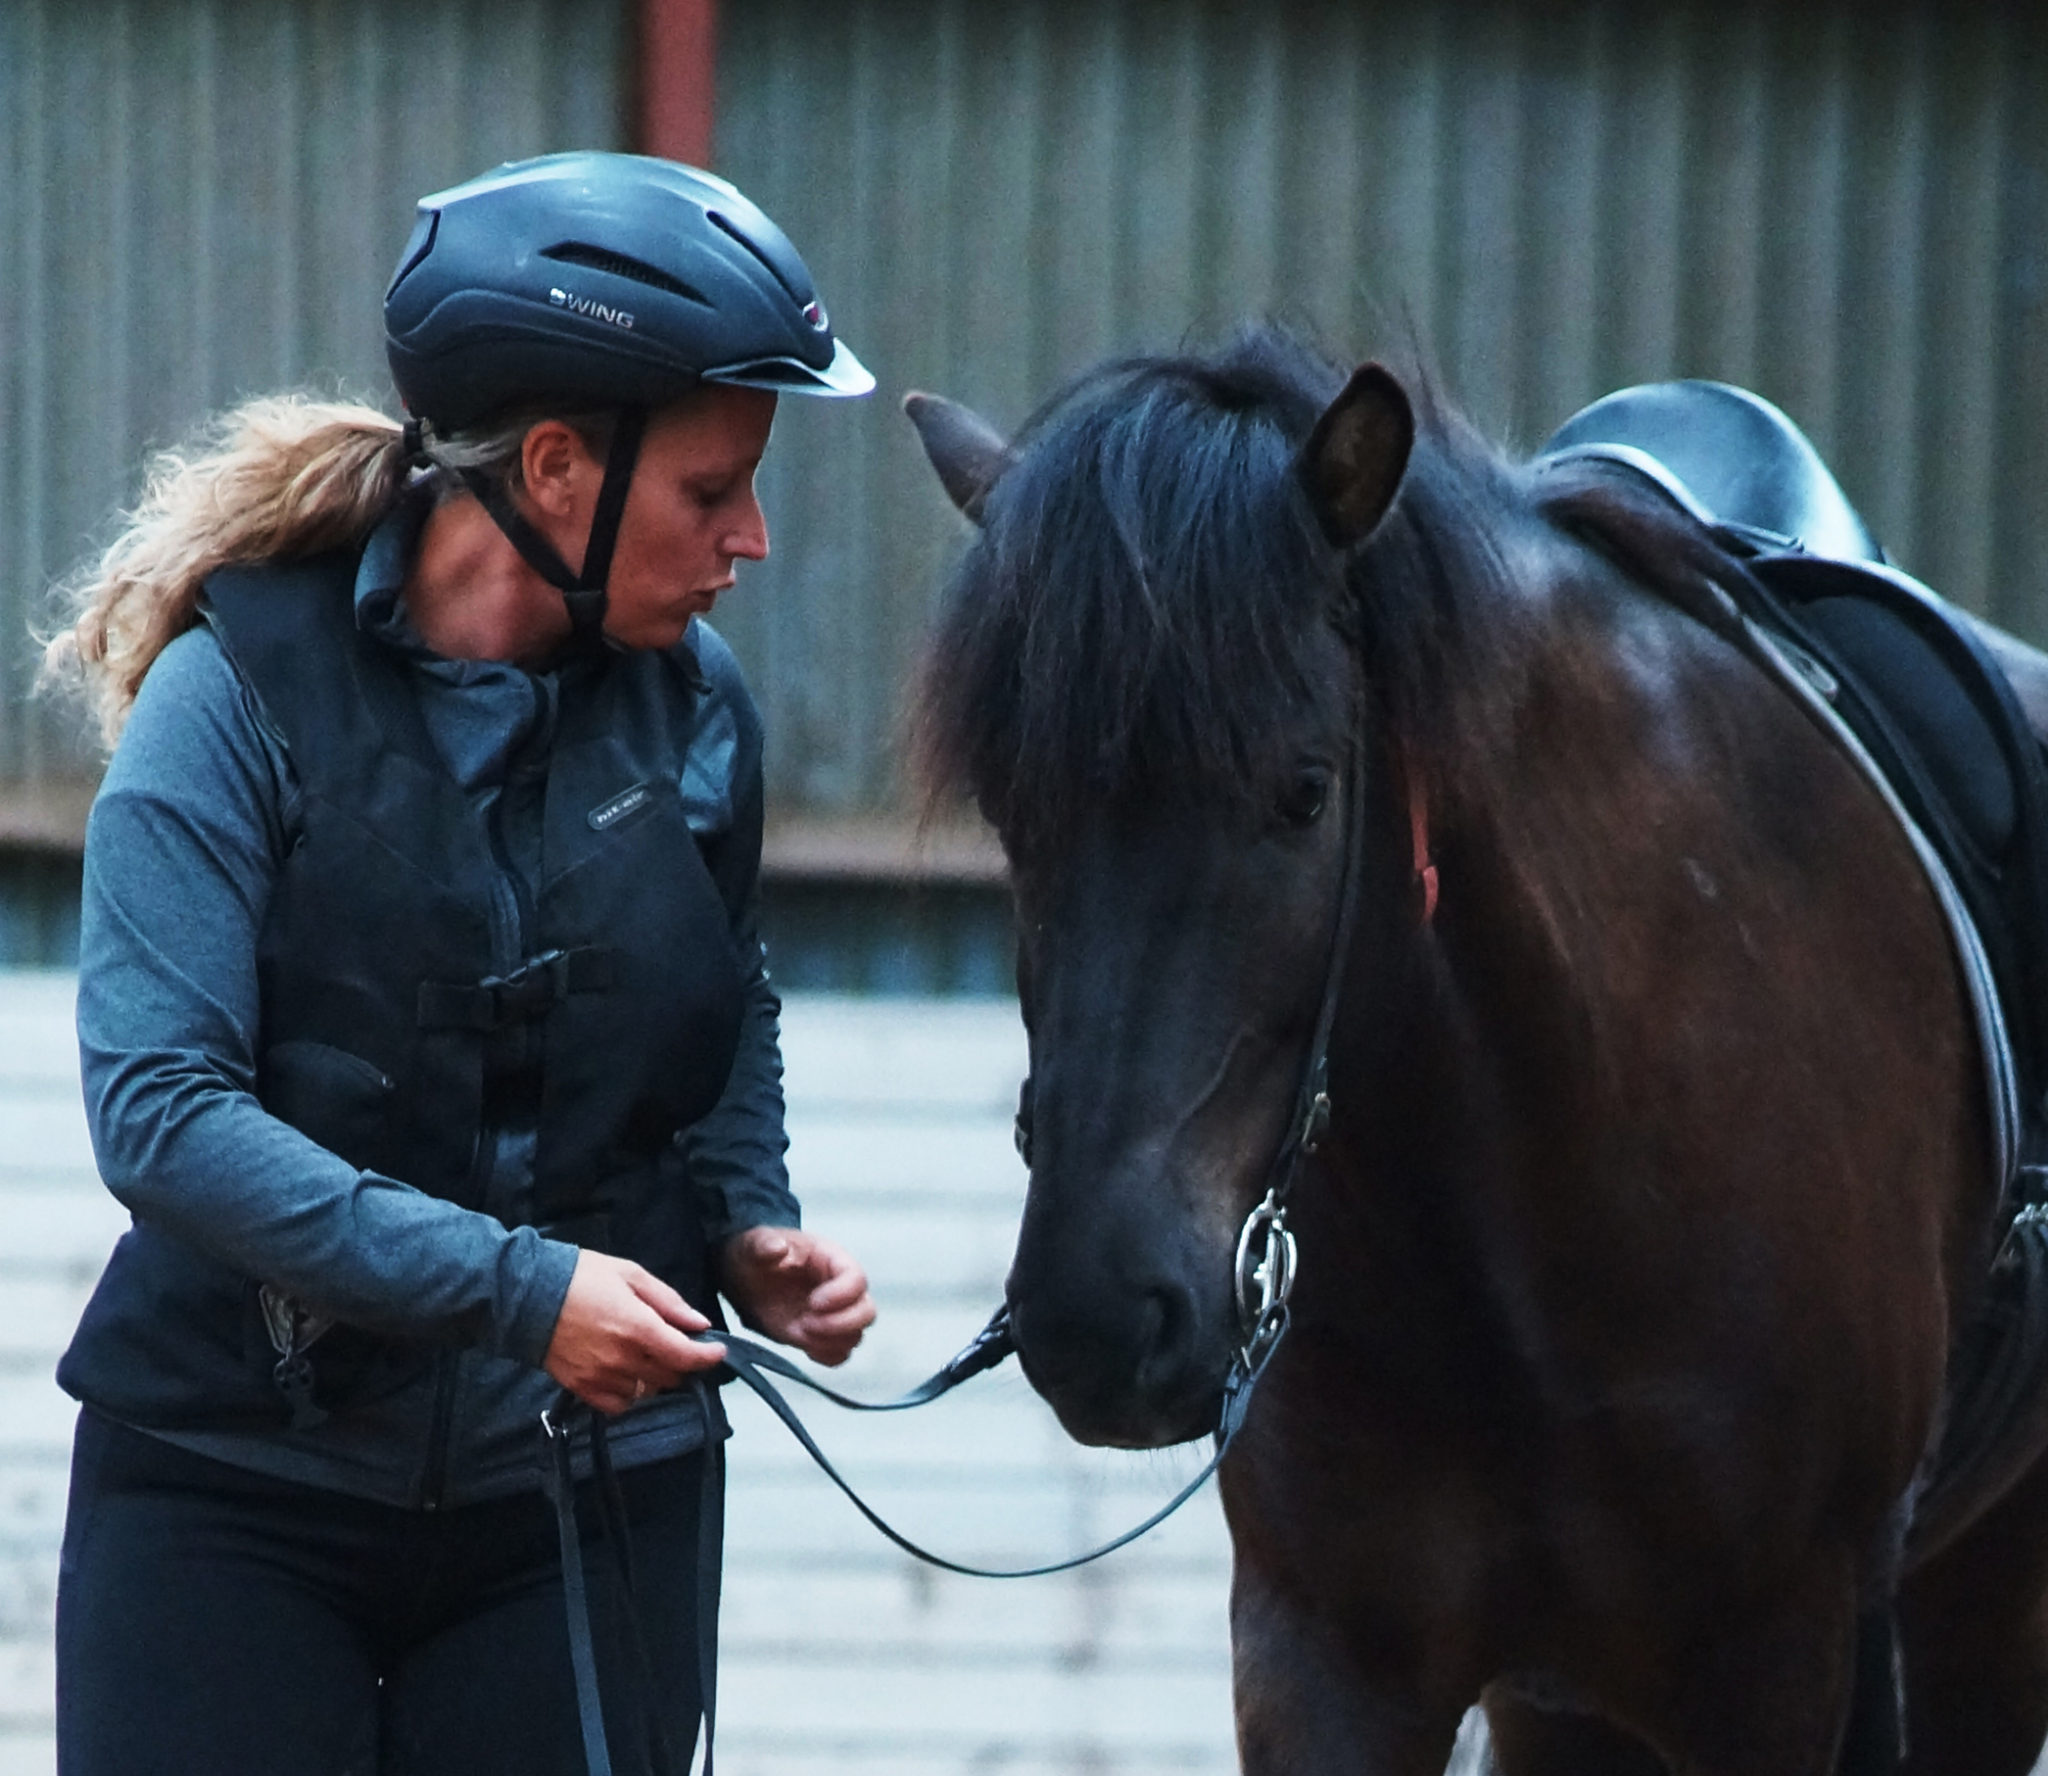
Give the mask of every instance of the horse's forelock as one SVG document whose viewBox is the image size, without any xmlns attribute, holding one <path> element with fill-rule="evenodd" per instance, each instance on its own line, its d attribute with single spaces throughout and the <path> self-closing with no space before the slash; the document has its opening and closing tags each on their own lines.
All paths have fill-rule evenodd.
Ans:
<svg viewBox="0 0 2048 1776">
<path fill-rule="evenodd" d="M 1333 729 L 1344 719 L 1345 677 L 1331 672 L 1325 625 L 1342 601 L 1337 562 L 1319 537 L 1293 470 L 1297 449 L 1341 381 L 1339 369 L 1279 333 L 1260 332 L 1213 356 L 1131 359 L 1095 370 L 1053 402 L 1019 434 L 1019 458 L 989 496 L 982 535 L 959 568 L 921 677 L 921 751 L 935 790 L 962 784 L 1006 827 L 1055 831 L 1085 805 L 1171 796 L 1244 809 L 1260 793 L 1303 721 Z"/>
</svg>

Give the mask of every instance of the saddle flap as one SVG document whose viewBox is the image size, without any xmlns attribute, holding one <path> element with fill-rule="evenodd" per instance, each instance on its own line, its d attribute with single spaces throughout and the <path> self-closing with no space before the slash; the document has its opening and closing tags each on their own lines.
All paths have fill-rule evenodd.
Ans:
<svg viewBox="0 0 2048 1776">
<path fill-rule="evenodd" d="M 1868 722 L 1881 722 L 1899 768 L 1914 773 L 1916 794 L 1930 803 L 1924 822 L 1955 833 L 1973 849 L 1975 866 L 2002 871 L 2008 864 L 2017 820 L 2016 766 L 2000 736 L 2003 713 L 1991 692 L 1993 682 L 1966 646 L 1965 633 L 1942 609 L 1885 574 L 1809 555 L 1760 557 L 1751 567 L 1788 606 L 1829 664 L 1855 688 Z"/>
</svg>

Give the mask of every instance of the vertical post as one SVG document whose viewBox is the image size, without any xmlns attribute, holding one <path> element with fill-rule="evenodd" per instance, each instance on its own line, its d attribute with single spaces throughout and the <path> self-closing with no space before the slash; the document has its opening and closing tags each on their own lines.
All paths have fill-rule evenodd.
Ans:
<svg viewBox="0 0 2048 1776">
<path fill-rule="evenodd" d="M 711 164 L 715 92 L 717 0 L 638 0 L 638 89 L 635 146 L 642 152 L 705 167 Z"/>
</svg>

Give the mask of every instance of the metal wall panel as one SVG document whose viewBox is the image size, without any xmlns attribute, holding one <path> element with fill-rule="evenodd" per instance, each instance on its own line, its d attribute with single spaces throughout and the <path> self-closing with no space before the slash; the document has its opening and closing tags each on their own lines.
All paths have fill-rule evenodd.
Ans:
<svg viewBox="0 0 2048 1776">
<path fill-rule="evenodd" d="M 902 795 L 894 734 L 904 667 L 959 536 L 894 405 L 908 387 L 938 387 L 1012 424 L 1062 378 L 1104 353 L 1212 338 L 1242 316 L 1269 312 L 1311 326 L 1348 354 L 1416 346 L 1450 393 L 1503 441 L 1532 445 L 1583 402 L 1633 380 L 1703 374 L 1758 387 L 1805 423 L 1901 563 L 1965 603 L 2042 639 L 2048 632 L 2048 8 L 1991 5 L 1504 0 L 1057 0 L 991 6 L 983 0 L 753 0 L 724 9 L 719 165 L 783 222 L 808 256 L 846 336 L 879 373 L 884 398 L 858 408 L 788 401 L 765 478 L 777 552 L 720 612 L 766 704 L 779 805 L 823 811 L 885 806 Z"/>
<path fill-rule="evenodd" d="M 419 195 L 512 156 L 572 146 L 622 147 L 629 0 L 7 0 L 0 8 L 0 434 L 0 797 L 33 811 L 36 792 L 79 780 L 94 763 L 60 713 L 25 702 L 35 656 L 24 635 L 51 578 L 68 569 L 137 487 L 142 457 L 236 396 L 308 383 L 386 400 L 378 304 Z"/>
<path fill-rule="evenodd" d="M 1900 559 L 1949 593 L 2038 636 L 2048 621 L 2048 13 L 2034 6 L 1603 0 L 1271 0 L 748 0 L 723 7 L 718 163 L 790 228 L 885 395 L 869 404 L 787 402 L 764 479 L 777 551 L 720 611 L 769 713 L 773 801 L 783 814 L 853 814 L 901 806 L 899 711 L 904 672 L 958 537 L 894 404 L 909 386 L 939 386 L 1012 423 L 1064 377 L 1103 353 L 1214 337 L 1243 315 L 1270 312 L 1315 328 L 1343 352 L 1415 348 L 1491 432 L 1527 445 L 1593 395 L 1646 376 L 1710 374 L 1760 387 L 1807 424 Z M 516 152 L 619 140 L 629 0 L 189 0 L 10 0 L 0 19 L 0 621 L 18 638 L 40 592 L 133 489 L 142 454 L 236 394 L 315 377 L 380 391 L 375 299 L 418 192 Z M 0 804 L 90 770 L 62 720 L 23 704 L 33 653 L 20 641 L 0 650 Z"/>
</svg>

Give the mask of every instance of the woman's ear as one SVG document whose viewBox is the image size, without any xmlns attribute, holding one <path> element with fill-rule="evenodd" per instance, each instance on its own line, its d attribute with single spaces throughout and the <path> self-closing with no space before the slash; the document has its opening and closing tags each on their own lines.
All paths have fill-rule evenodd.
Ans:
<svg viewBox="0 0 2048 1776">
<path fill-rule="evenodd" d="M 525 495 L 544 517 L 566 519 L 576 516 L 581 499 L 594 497 L 594 489 L 603 472 L 579 434 L 562 419 L 545 419 L 528 428 L 521 445 L 521 473 Z"/>
</svg>

